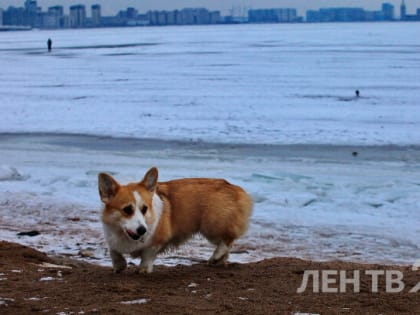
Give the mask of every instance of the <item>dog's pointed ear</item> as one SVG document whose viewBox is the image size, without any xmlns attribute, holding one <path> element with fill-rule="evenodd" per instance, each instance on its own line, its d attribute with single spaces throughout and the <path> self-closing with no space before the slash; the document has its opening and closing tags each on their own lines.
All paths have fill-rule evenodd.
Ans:
<svg viewBox="0 0 420 315">
<path fill-rule="evenodd" d="M 152 167 L 145 175 L 141 183 L 148 191 L 153 192 L 155 191 L 157 185 L 158 177 L 158 170 L 156 167 Z"/>
<path fill-rule="evenodd" d="M 109 175 L 105 173 L 99 173 L 98 176 L 98 185 L 99 193 L 102 203 L 107 203 L 115 196 L 117 192 L 120 187 L 119 183 L 113 178 Z"/>
</svg>

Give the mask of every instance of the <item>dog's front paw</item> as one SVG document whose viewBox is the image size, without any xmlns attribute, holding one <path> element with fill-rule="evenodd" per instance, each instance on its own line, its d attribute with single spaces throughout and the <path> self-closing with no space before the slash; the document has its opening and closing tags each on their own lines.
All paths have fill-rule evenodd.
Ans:
<svg viewBox="0 0 420 315">
<path fill-rule="evenodd" d="M 114 273 L 119 273 L 126 269 L 127 268 L 127 264 L 126 260 L 123 255 L 113 250 L 110 251 L 112 261 L 113 269 Z"/>
<path fill-rule="evenodd" d="M 136 269 L 136 273 L 139 274 L 147 274 L 147 269 L 145 268 L 140 268 L 140 267 Z"/>
<path fill-rule="evenodd" d="M 153 264 L 149 264 L 151 265 L 140 265 L 137 269 L 137 273 L 142 274 L 148 274 L 153 272 Z"/>
<path fill-rule="evenodd" d="M 113 268 L 113 272 L 117 274 L 122 272 L 123 271 L 127 268 L 127 264 L 125 262 L 124 264 L 114 265 Z"/>
<path fill-rule="evenodd" d="M 116 273 L 120 273 L 126 269 L 127 267 L 127 263 L 126 261 L 122 256 L 121 259 L 114 259 L 113 262 L 113 272 Z"/>
<path fill-rule="evenodd" d="M 118 274 L 122 272 L 127 268 L 123 267 L 121 268 L 113 268 L 113 272 L 116 274 Z"/>
</svg>

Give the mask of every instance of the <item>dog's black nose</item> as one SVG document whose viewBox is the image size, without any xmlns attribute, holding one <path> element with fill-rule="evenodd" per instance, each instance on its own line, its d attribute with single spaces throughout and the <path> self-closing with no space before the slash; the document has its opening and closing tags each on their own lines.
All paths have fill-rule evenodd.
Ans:
<svg viewBox="0 0 420 315">
<path fill-rule="evenodd" d="M 139 236 L 140 236 L 144 235 L 147 231 L 147 230 L 142 224 L 136 231 Z"/>
</svg>

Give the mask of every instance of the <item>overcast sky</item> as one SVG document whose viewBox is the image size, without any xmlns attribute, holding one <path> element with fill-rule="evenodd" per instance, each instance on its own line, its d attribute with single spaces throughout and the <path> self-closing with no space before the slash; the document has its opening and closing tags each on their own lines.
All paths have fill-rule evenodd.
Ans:
<svg viewBox="0 0 420 315">
<path fill-rule="evenodd" d="M 89 0 L 85 1 L 73 0 L 38 0 L 38 5 L 42 7 L 45 12 L 49 6 L 60 4 L 64 6 L 67 12 L 68 6 L 81 3 L 87 6 L 98 3 L 102 5 L 102 15 L 115 15 L 120 9 L 124 9 L 128 7 L 135 7 L 141 12 L 145 12 L 149 10 L 166 10 L 181 9 L 187 7 L 204 7 L 214 10 L 221 10 L 224 15 L 228 14 L 233 7 L 237 8 L 238 13 L 240 8 L 284 8 L 289 7 L 298 9 L 300 15 L 305 15 L 307 9 L 316 9 L 320 7 L 332 7 L 336 6 L 343 7 L 363 7 L 370 10 L 380 10 L 382 2 L 388 2 L 393 4 L 396 8 L 396 15 L 399 16 L 399 7 L 402 0 Z M 420 0 L 405 0 L 408 13 L 414 14 L 417 8 L 420 8 Z M 0 8 L 6 9 L 9 5 L 18 6 L 23 6 L 24 0 L 0 0 Z M 90 15 L 90 9 L 87 14 Z"/>
</svg>

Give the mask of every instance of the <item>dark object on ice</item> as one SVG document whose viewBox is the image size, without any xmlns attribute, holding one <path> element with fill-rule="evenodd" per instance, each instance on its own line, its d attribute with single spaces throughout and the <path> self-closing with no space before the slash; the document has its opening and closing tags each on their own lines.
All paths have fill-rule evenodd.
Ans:
<svg viewBox="0 0 420 315">
<path fill-rule="evenodd" d="M 352 152 L 352 156 L 355 157 L 359 156 L 358 155 L 358 153 L 359 152 L 356 151 Z"/>
<path fill-rule="evenodd" d="M 357 98 L 360 97 L 360 92 L 361 91 L 357 90 L 355 92 Z"/>
<path fill-rule="evenodd" d="M 52 48 L 52 41 L 50 37 L 47 41 L 48 52 L 51 52 Z"/>
<path fill-rule="evenodd" d="M 41 232 L 34 230 L 31 231 L 21 232 L 16 235 L 21 236 L 28 236 L 33 237 L 41 234 L 39 233 Z"/>
</svg>

